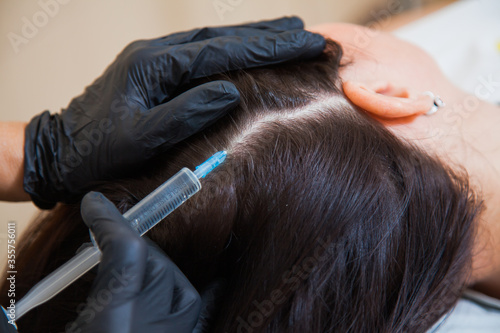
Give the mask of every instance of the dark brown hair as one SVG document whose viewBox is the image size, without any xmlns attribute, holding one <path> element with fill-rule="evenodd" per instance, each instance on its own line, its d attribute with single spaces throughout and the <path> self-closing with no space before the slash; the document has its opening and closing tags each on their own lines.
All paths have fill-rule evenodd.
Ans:
<svg viewBox="0 0 500 333">
<path fill-rule="evenodd" d="M 329 41 L 323 55 L 316 59 L 229 73 L 223 77 L 235 83 L 243 96 L 239 108 L 211 127 L 180 144 L 132 178 L 113 181 L 95 187 L 125 211 L 184 166 L 194 167 L 219 150 L 228 150 L 228 159 L 203 180 L 203 189 L 149 233 L 149 237 L 165 250 L 201 292 L 213 279 L 224 279 L 226 283 L 215 310 L 205 323 L 207 332 L 424 332 L 454 305 L 466 283 L 470 269 L 474 226 L 481 204 L 469 187 L 466 176 L 457 174 L 440 161 L 397 138 L 381 125 L 348 103 L 342 93 L 338 73 L 342 52 L 339 44 Z M 74 254 L 80 244 L 89 238 L 79 213 L 79 205 L 59 205 L 56 209 L 41 217 L 25 235 L 18 263 L 18 291 L 20 296 L 40 279 Z M 76 315 L 76 308 L 85 300 L 92 276 L 88 275 L 48 303 L 34 310 L 19 322 L 21 331 L 60 332 Z M 3 285 L 1 294 L 4 305 L 7 286 Z"/>
</svg>

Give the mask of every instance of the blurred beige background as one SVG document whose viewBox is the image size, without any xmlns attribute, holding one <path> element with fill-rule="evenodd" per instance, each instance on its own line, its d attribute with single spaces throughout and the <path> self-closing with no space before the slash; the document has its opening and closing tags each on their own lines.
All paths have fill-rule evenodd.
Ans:
<svg viewBox="0 0 500 333">
<path fill-rule="evenodd" d="M 136 39 L 156 37 L 176 31 L 209 25 L 223 25 L 290 15 L 298 15 L 303 18 L 307 26 L 325 22 L 338 21 L 361 23 L 383 20 L 395 7 L 399 13 L 404 8 L 422 6 L 423 0 L 355 0 L 347 1 L 323 0 L 186 0 L 182 1 L 164 0 L 32 0 L 0 0 L 0 121 L 27 121 L 36 114 L 46 109 L 56 112 L 67 105 L 71 98 L 81 93 L 86 85 L 90 84 L 128 43 Z M 31 203 L 0 203 L 0 265 L 5 260 L 7 228 L 8 221 L 17 221 L 17 237 L 37 211 Z"/>
</svg>

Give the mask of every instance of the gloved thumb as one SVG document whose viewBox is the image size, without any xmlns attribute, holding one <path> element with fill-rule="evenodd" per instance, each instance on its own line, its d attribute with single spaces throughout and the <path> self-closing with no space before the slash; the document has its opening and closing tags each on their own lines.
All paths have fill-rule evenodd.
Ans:
<svg viewBox="0 0 500 333">
<path fill-rule="evenodd" d="M 81 212 L 83 220 L 93 233 L 96 241 L 102 253 L 98 274 L 94 282 L 96 291 L 105 288 L 106 284 L 116 273 L 121 274 L 124 280 L 127 280 L 127 287 L 118 295 L 113 298 L 113 302 L 120 303 L 122 299 L 132 300 L 134 295 L 141 289 L 142 283 L 146 269 L 146 265 L 148 253 L 148 245 L 123 217 L 115 206 L 99 192 L 90 192 L 83 198 L 81 206 Z"/>
<path fill-rule="evenodd" d="M 137 247 L 142 252 L 145 259 L 147 252 L 147 244 L 131 226 L 114 205 L 102 194 L 98 192 L 90 192 L 82 198 L 81 212 L 84 222 L 93 233 L 96 241 L 102 251 L 105 252 L 108 246 L 119 247 L 122 243 L 124 247 Z"/>
<path fill-rule="evenodd" d="M 90 192 L 82 198 L 81 209 L 81 214 L 84 222 L 94 234 L 97 242 L 101 247 L 103 238 L 107 235 L 115 235 L 119 233 L 123 233 L 123 236 L 141 239 L 138 234 L 125 219 L 112 202 L 107 199 L 104 195 L 99 192 Z"/>
</svg>

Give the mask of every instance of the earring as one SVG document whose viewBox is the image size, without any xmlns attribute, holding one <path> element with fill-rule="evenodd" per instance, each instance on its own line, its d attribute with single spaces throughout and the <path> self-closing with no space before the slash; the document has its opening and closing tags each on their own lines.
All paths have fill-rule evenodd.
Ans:
<svg viewBox="0 0 500 333">
<path fill-rule="evenodd" d="M 429 111 L 427 111 L 426 115 L 431 115 L 437 112 L 439 107 L 441 107 L 445 106 L 445 104 L 443 100 L 438 95 L 434 95 L 433 93 L 429 91 L 426 91 L 422 94 L 430 96 L 433 100 L 433 105 Z"/>
</svg>

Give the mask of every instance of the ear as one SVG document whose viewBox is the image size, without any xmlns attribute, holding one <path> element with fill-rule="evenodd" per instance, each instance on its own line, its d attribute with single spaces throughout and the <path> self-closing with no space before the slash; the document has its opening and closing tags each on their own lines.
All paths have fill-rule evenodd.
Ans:
<svg viewBox="0 0 500 333">
<path fill-rule="evenodd" d="M 373 116 L 385 119 L 391 119 L 411 117 L 426 113 L 429 111 L 433 103 L 429 96 L 422 94 L 412 97 L 406 88 L 396 86 L 388 82 L 377 82 L 369 84 L 365 84 L 346 80 L 343 84 L 343 89 L 345 94 L 350 101 L 357 106 L 371 113 Z"/>
</svg>

